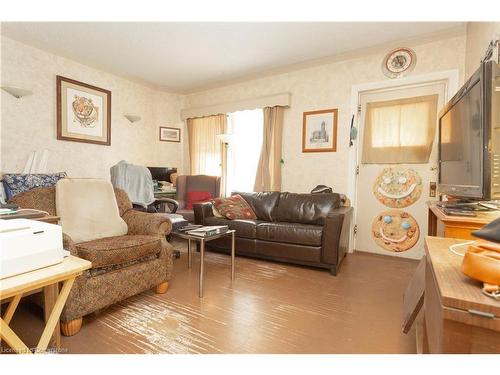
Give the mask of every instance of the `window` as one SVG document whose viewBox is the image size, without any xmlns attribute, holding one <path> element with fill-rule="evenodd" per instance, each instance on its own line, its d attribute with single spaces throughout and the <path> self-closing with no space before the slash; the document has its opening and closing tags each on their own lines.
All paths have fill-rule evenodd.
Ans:
<svg viewBox="0 0 500 375">
<path fill-rule="evenodd" d="M 428 162 L 435 134 L 438 96 L 434 95 L 424 96 L 394 100 L 368 103 L 366 109 L 362 163 L 424 163 Z"/>
<path fill-rule="evenodd" d="M 226 125 L 226 115 L 215 115 L 199 118 L 188 119 L 187 123 L 189 136 L 189 144 L 191 171 L 192 175 L 201 174 L 221 176 L 221 143 L 217 136 L 224 133 Z"/>
<path fill-rule="evenodd" d="M 227 192 L 228 196 L 232 191 L 253 191 L 259 159 L 262 147 L 263 135 L 263 113 L 262 109 L 257 109 L 234 112 L 228 115 L 228 120 L 227 131 L 231 136 L 228 150 L 227 163 Z"/>
</svg>

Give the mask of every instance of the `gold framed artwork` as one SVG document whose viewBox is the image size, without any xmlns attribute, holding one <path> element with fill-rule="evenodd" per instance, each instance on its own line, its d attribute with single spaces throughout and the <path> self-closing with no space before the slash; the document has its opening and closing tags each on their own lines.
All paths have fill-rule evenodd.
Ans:
<svg viewBox="0 0 500 375">
<path fill-rule="evenodd" d="M 111 145 L 111 91 L 97 87 L 81 82 L 60 76 L 57 76 L 56 88 L 57 94 L 57 139 L 62 140 L 107 145 Z"/>
<path fill-rule="evenodd" d="M 181 140 L 181 129 L 179 128 L 165 127 L 160 127 L 159 139 L 160 141 L 173 142 L 180 142 Z"/>
<path fill-rule="evenodd" d="M 302 152 L 336 152 L 337 136 L 337 125 L 338 109 L 328 109 L 326 110 L 322 110 L 306 112 L 303 113 Z"/>
</svg>

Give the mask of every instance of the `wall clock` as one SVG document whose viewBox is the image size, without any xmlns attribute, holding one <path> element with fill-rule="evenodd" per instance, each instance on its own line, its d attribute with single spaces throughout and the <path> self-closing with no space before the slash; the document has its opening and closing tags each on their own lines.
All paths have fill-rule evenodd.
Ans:
<svg viewBox="0 0 500 375">
<path fill-rule="evenodd" d="M 409 48 L 398 48 L 389 52 L 385 57 L 382 64 L 382 70 L 385 75 L 390 78 L 396 78 L 401 77 L 406 74 L 412 71 L 416 64 L 416 55 L 414 51 Z"/>
</svg>

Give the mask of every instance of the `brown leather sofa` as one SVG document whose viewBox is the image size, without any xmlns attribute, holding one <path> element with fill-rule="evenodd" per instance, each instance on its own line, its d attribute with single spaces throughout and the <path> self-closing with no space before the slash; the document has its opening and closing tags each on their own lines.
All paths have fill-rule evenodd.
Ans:
<svg viewBox="0 0 500 375">
<path fill-rule="evenodd" d="M 252 208 L 257 216 L 257 220 L 231 220 L 214 216 L 211 203 L 194 204 L 195 223 L 205 225 L 228 225 L 230 229 L 236 229 L 236 254 L 246 256 L 329 269 L 332 275 L 336 275 L 348 250 L 352 211 L 352 207 L 343 207 L 340 195 L 336 193 L 320 194 L 300 194 L 284 192 L 260 192 L 256 193 L 239 193 Z M 205 243 L 208 249 L 225 252 L 230 252 L 231 240 L 228 236 Z"/>
</svg>

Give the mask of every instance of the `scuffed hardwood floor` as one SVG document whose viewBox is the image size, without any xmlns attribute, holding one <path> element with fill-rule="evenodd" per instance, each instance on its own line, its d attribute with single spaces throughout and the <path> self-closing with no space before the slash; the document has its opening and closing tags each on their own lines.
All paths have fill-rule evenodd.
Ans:
<svg viewBox="0 0 500 375">
<path fill-rule="evenodd" d="M 415 353 L 415 331 L 407 335 L 401 334 L 402 308 L 402 297 L 406 286 L 417 264 L 413 261 L 358 252 L 347 257 L 337 277 L 331 276 L 327 271 L 237 257 L 235 283 L 230 282 L 230 258 L 226 255 L 208 252 L 205 265 L 204 298 L 198 299 L 199 254 L 195 253 L 191 271 L 187 267 L 187 255 L 184 250 L 184 243 L 176 241 L 174 245 L 183 251 L 182 258 L 174 261 L 174 277 L 166 294 L 157 295 L 150 291 L 126 300 L 99 313 L 85 317 L 82 331 L 74 337 L 62 337 L 61 347 L 69 353 Z M 42 329 L 41 312 L 30 304 L 23 304 L 13 318 L 13 327 L 28 344 L 34 345 Z"/>
</svg>

